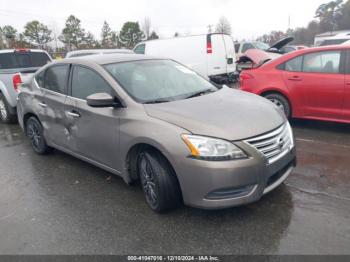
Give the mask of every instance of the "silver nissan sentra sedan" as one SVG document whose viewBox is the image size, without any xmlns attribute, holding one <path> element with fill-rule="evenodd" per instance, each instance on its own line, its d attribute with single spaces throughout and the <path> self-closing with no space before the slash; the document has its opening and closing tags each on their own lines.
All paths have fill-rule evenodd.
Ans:
<svg viewBox="0 0 350 262">
<path fill-rule="evenodd" d="M 45 66 L 34 75 L 33 79 L 22 85 L 18 100 L 18 117 L 20 124 L 29 138 L 34 151 L 39 154 L 45 154 L 56 148 L 120 176 L 128 183 L 140 180 L 146 200 L 151 209 L 157 212 L 163 212 L 173 208 L 182 203 L 195 207 L 206 209 L 220 209 L 254 202 L 281 184 L 290 174 L 296 163 L 296 153 L 294 140 L 291 128 L 283 112 L 267 100 L 258 96 L 229 88 L 215 86 L 188 68 L 174 61 L 138 55 L 120 55 L 92 56 L 62 60 Z"/>
</svg>

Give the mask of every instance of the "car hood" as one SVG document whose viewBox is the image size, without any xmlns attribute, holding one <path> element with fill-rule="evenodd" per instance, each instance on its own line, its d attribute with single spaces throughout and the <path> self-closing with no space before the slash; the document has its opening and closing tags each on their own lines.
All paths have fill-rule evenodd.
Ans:
<svg viewBox="0 0 350 262">
<path fill-rule="evenodd" d="M 224 87 L 217 92 L 189 99 L 165 103 L 144 105 L 146 111 L 149 116 L 171 123 L 189 131 L 194 134 L 202 135 L 221 138 L 232 141 L 244 139 L 256 136 L 272 130 L 280 126 L 285 120 L 284 114 L 270 102 L 264 98 L 245 92 Z"/>
<path fill-rule="evenodd" d="M 264 63 L 273 59 L 281 55 L 278 55 L 273 53 L 269 53 L 265 51 L 258 49 L 250 49 L 247 51 L 240 57 L 239 58 L 236 63 L 253 63 L 253 65 L 258 66 L 264 64 Z"/>
<path fill-rule="evenodd" d="M 272 50 L 280 50 L 280 49 L 288 44 L 294 40 L 294 38 L 292 37 L 287 37 L 285 38 L 284 38 L 278 41 L 272 45 L 270 47 L 267 51 Z"/>
</svg>

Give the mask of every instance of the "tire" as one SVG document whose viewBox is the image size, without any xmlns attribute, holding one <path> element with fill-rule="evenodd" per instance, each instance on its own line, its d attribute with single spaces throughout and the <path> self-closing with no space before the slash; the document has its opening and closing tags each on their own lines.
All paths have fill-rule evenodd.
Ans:
<svg viewBox="0 0 350 262">
<path fill-rule="evenodd" d="M 290 119 L 291 117 L 291 108 L 289 103 L 287 99 L 282 95 L 275 93 L 271 93 L 263 96 L 269 100 L 282 110 L 283 110 L 287 118 Z"/>
<path fill-rule="evenodd" d="M 38 119 L 34 117 L 30 117 L 26 122 L 26 134 L 27 136 L 30 140 L 33 150 L 38 154 L 42 155 L 50 153 L 53 149 L 47 145 L 44 135 L 43 128 L 41 124 Z"/>
<path fill-rule="evenodd" d="M 0 93 L 0 118 L 2 122 L 7 123 L 16 123 L 17 121 L 17 115 L 15 114 L 11 114 L 10 110 L 10 106 L 7 101 L 5 97 L 4 97 L 2 93 Z"/>
<path fill-rule="evenodd" d="M 145 150 L 139 155 L 137 163 L 139 176 L 141 184 L 148 206 L 154 211 L 158 213 L 162 213 L 176 208 L 181 202 L 181 191 L 175 174 L 169 163 L 160 152 L 152 150 Z"/>
</svg>

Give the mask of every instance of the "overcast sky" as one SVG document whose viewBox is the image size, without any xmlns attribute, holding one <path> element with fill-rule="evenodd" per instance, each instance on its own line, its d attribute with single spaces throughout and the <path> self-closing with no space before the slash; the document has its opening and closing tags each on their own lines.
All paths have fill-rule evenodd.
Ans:
<svg viewBox="0 0 350 262">
<path fill-rule="evenodd" d="M 120 30 L 125 21 L 137 21 L 142 22 L 145 16 L 150 17 L 154 30 L 162 37 L 172 37 L 176 31 L 182 34 L 194 34 L 207 33 L 208 25 L 215 25 L 220 16 L 226 16 L 231 23 L 234 39 L 252 39 L 272 30 L 286 30 L 288 26 L 288 17 L 290 17 L 291 27 L 305 26 L 313 17 L 316 9 L 319 5 L 329 1 L 325 0 L 0 0 L 0 26 L 11 24 L 21 31 L 24 25 L 28 21 L 36 19 L 45 23 L 59 34 L 64 26 L 65 19 L 72 13 L 82 21 L 83 27 L 99 38 L 103 21 L 106 20 L 114 30 Z"/>
</svg>

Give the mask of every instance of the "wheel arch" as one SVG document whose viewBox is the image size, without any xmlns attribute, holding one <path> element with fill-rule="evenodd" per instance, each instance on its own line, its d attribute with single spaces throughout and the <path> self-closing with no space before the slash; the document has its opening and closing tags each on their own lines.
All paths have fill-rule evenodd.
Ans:
<svg viewBox="0 0 350 262">
<path fill-rule="evenodd" d="M 156 144 L 149 141 L 145 142 L 139 142 L 132 145 L 127 152 L 124 162 L 125 169 L 124 180 L 129 183 L 131 183 L 138 180 L 139 178 L 138 173 L 138 169 L 137 164 L 138 156 L 142 151 L 147 150 L 153 150 L 157 152 L 162 155 L 167 162 L 173 173 L 177 182 L 177 184 L 180 190 L 181 196 L 182 198 L 182 191 L 180 182 L 173 164 L 172 163 L 170 155 L 166 152 L 162 146 Z"/>
<path fill-rule="evenodd" d="M 34 117 L 41 123 L 40 119 L 39 118 L 35 113 L 31 112 L 28 112 L 24 114 L 23 117 L 22 122 L 23 120 L 22 124 L 23 122 L 23 129 L 25 133 L 26 131 L 26 124 L 28 120 L 30 117 Z"/>
<path fill-rule="evenodd" d="M 277 94 L 283 96 L 287 101 L 290 107 L 291 117 L 293 117 L 294 113 L 293 109 L 294 107 L 287 93 L 279 89 L 271 88 L 270 89 L 266 89 L 260 92 L 259 95 L 263 97 L 264 97 L 270 94 Z"/>
</svg>

